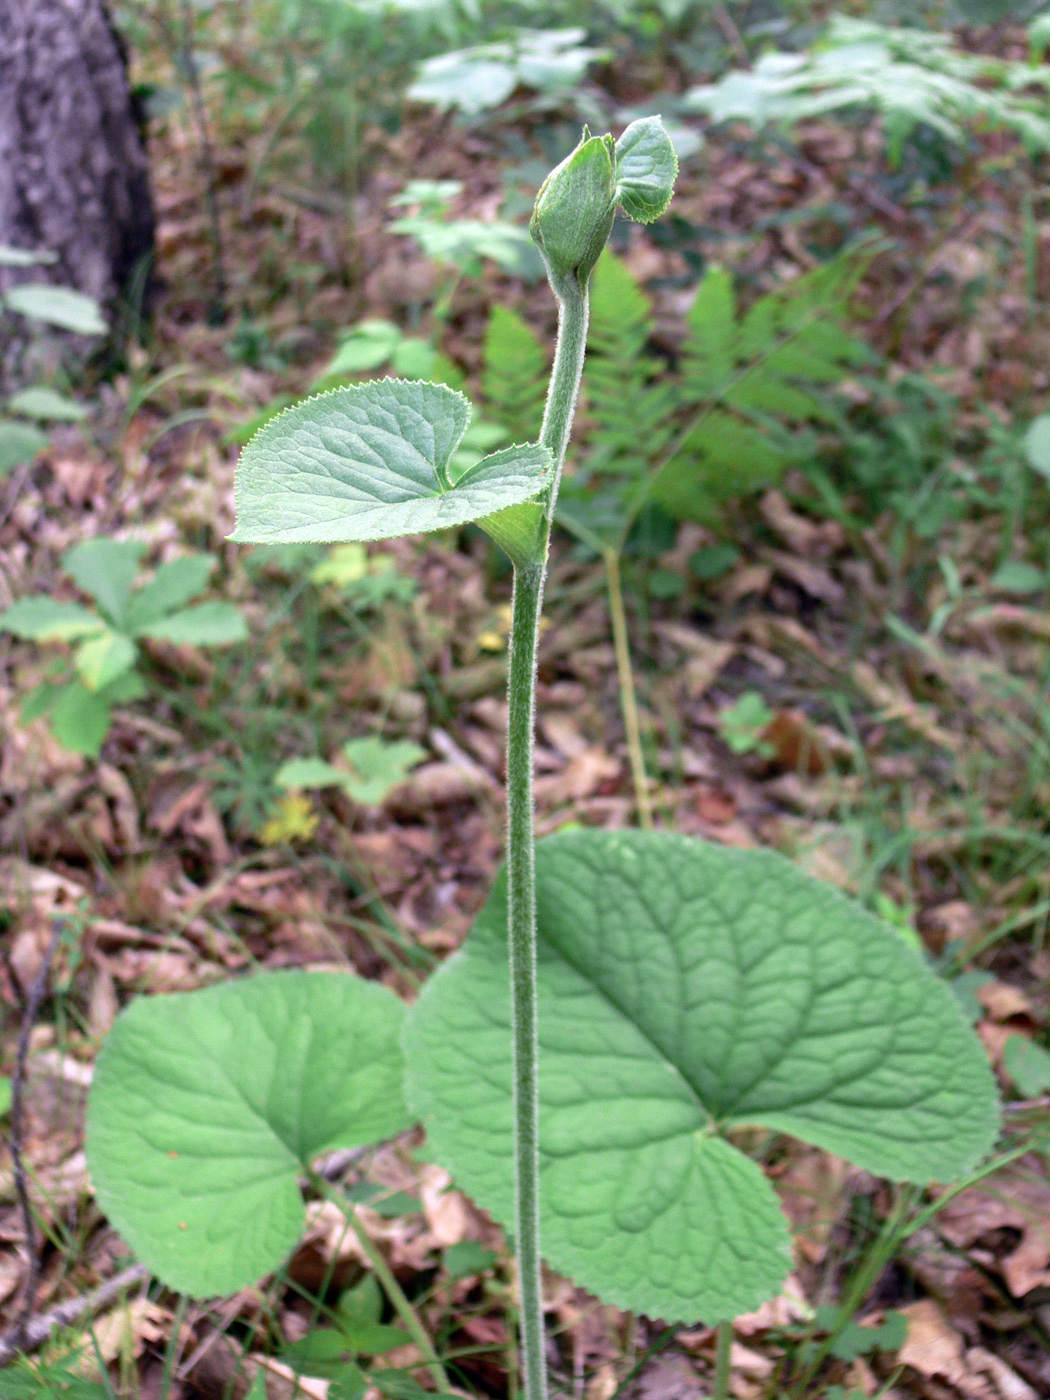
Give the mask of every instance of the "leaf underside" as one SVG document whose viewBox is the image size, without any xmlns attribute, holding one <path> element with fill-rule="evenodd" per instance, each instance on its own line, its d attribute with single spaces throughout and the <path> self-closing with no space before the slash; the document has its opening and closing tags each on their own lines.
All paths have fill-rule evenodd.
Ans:
<svg viewBox="0 0 1050 1400">
<path fill-rule="evenodd" d="M 837 891 L 810 879 L 773 852 L 731 850 L 673 834 L 578 832 L 551 837 L 537 846 L 542 1242 L 549 1263 L 611 1303 L 669 1321 L 715 1320 L 750 1310 L 775 1293 L 789 1267 L 789 1238 L 773 1192 L 757 1166 L 715 1132 L 749 1124 L 789 1132 L 881 1174 L 920 1181 L 949 1179 L 971 1167 L 993 1144 L 997 1122 L 996 1095 L 985 1057 L 948 992 L 897 934 Z M 431 1147 L 461 1185 L 502 1222 L 512 1223 L 510 1018 L 505 949 L 506 885 L 502 875 L 465 945 L 428 984 L 410 1016 L 406 1033 L 408 1102 L 425 1122 Z"/>
<path fill-rule="evenodd" d="M 321 1152 L 377 1142 L 410 1125 L 401 1092 L 403 1003 L 386 988 L 348 974 L 280 971 L 189 993 L 139 998 L 118 1019 L 97 1062 L 88 1113 L 87 1156 L 96 1194 L 105 1213 L 136 1254 L 172 1289 L 199 1297 L 231 1294 L 276 1268 L 298 1241 L 305 1217 L 297 1177 Z"/>
<path fill-rule="evenodd" d="M 268 421 L 245 448 L 238 468 L 236 492 L 238 523 L 233 540 L 266 543 L 354 542 L 396 537 L 461 525 L 530 499 L 540 491 L 551 460 L 546 450 L 534 445 L 511 447 L 484 458 L 450 488 L 445 471 L 469 423 L 471 405 L 461 394 L 440 384 L 388 379 L 337 389 L 307 400 Z"/>
</svg>

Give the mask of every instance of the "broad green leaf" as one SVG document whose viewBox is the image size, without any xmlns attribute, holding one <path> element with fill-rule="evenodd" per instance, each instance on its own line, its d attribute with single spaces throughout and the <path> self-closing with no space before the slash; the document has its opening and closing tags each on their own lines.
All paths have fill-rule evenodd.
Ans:
<svg viewBox="0 0 1050 1400">
<path fill-rule="evenodd" d="M 616 143 L 616 199 L 630 218 L 645 223 L 651 222 L 663 214 L 670 202 L 678 169 L 678 160 L 674 148 L 659 116 L 652 116 L 630 123 Z"/>
<path fill-rule="evenodd" d="M 838 892 L 806 876 L 774 852 L 732 850 L 668 833 L 578 831 L 549 838 L 537 846 L 542 1239 L 549 1264 L 612 1303 L 670 1321 L 725 1318 L 756 1306 L 777 1291 L 789 1262 L 787 1231 L 759 1168 L 718 1134 L 745 1124 L 791 1133 L 878 1173 L 918 1181 L 947 1180 L 969 1169 L 991 1148 L 997 1128 L 997 1097 L 984 1054 L 947 989 L 897 933 Z M 408 1101 L 426 1124 L 430 1148 L 478 1203 L 506 1224 L 512 1222 L 512 1118 L 505 876 L 501 876 L 463 949 L 426 985 L 411 1015 L 406 1037 Z"/>
<path fill-rule="evenodd" d="M 64 686 L 50 708 L 49 721 L 53 734 L 60 744 L 70 751 L 94 758 L 98 756 L 111 724 L 111 709 L 108 695 L 91 690 L 78 680 Z"/>
<path fill-rule="evenodd" d="M 1050 1091 L 1050 1052 L 1025 1036 L 1014 1034 L 1007 1037 L 1002 1054 L 1004 1068 L 1024 1097 L 1031 1098 Z"/>
<path fill-rule="evenodd" d="M 178 557 L 158 567 L 152 580 L 136 590 L 131 597 L 127 611 L 127 627 L 133 634 L 181 607 L 204 590 L 216 563 L 214 556 L 196 553 Z"/>
<path fill-rule="evenodd" d="M 137 574 L 144 545 L 136 541 L 91 538 L 67 551 L 62 560 L 63 566 L 82 590 L 92 596 L 112 623 L 119 628 L 123 628 L 130 591 Z"/>
<path fill-rule="evenodd" d="M 371 1144 L 404 1130 L 411 1123 L 401 1095 L 403 1004 L 386 988 L 351 975 L 281 970 L 185 994 L 139 998 L 120 1015 L 97 1062 L 88 1113 L 86 1153 L 99 1204 L 137 1255 L 171 1288 L 196 1296 L 229 1295 L 276 1268 L 298 1240 L 305 1217 L 297 1178 L 319 1154 L 338 1148 Z"/>
<path fill-rule="evenodd" d="M 11 310 L 35 320 L 82 335 L 104 335 L 109 328 L 98 303 L 94 298 L 74 290 L 43 283 L 26 283 L 10 288 L 0 295 L 0 300 Z"/>
<path fill-rule="evenodd" d="M 275 785 L 282 788 L 304 788 L 342 786 L 350 776 L 345 770 L 340 769 L 320 758 L 308 757 L 289 760 L 282 764 L 274 779 Z"/>
<path fill-rule="evenodd" d="M 0 477 L 7 475 L 16 467 L 32 460 L 47 447 L 49 440 L 47 435 L 31 425 L 7 419 L 0 419 Z"/>
<path fill-rule="evenodd" d="M 387 741 L 374 734 L 349 740 L 343 746 L 343 752 L 354 772 L 343 776 L 343 784 L 354 799 L 364 805 L 379 805 L 407 776 L 410 770 L 425 758 L 426 750 L 411 741 Z"/>
<path fill-rule="evenodd" d="M 80 643 L 74 657 L 75 668 L 87 688 L 96 693 L 133 667 L 136 657 L 135 643 L 121 633 L 106 630 L 101 635 L 89 638 Z"/>
<path fill-rule="evenodd" d="M 233 540 L 264 543 L 349 542 L 394 537 L 464 524 L 539 494 L 549 467 L 549 454 L 537 445 L 510 448 L 487 457 L 450 487 L 446 467 L 467 428 L 471 410 L 466 398 L 445 386 L 412 381 L 384 380 L 335 390 L 300 403 L 269 421 L 243 451 L 237 477 L 238 525 Z"/>
<path fill-rule="evenodd" d="M 13 395 L 8 402 L 8 410 L 44 421 L 56 421 L 77 422 L 87 417 L 88 411 L 82 404 L 50 388 L 35 385 Z"/>
<path fill-rule="evenodd" d="M 6 1116 L 9 1112 L 11 1107 L 13 1094 L 12 1087 L 12 1082 L 9 1076 L 4 1075 L 0 1075 L 0 1117 Z"/>
<path fill-rule="evenodd" d="M 0 630 L 6 630 L 21 638 L 44 641 L 53 640 L 70 640 L 100 632 L 106 626 L 98 616 L 79 604 L 55 600 L 44 594 L 18 600 L 0 615 Z"/>
<path fill-rule="evenodd" d="M 240 610 L 232 603 L 215 600 L 194 605 L 147 624 L 140 629 L 142 635 L 178 645 L 215 646 L 231 644 L 245 640 L 248 636 L 247 624 Z"/>
</svg>

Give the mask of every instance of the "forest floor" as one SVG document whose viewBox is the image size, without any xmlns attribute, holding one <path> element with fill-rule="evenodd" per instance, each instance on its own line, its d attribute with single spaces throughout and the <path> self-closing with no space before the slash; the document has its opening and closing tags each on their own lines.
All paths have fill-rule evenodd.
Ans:
<svg viewBox="0 0 1050 1400">
<path fill-rule="evenodd" d="M 1 1065 L 11 1073 L 27 998 L 59 927 L 46 997 L 29 1035 L 27 1154 L 37 1221 L 35 1313 L 86 1293 L 127 1266 L 127 1250 L 94 1206 L 83 1156 L 83 1107 L 95 1053 L 122 1005 L 135 995 L 193 989 L 252 967 L 348 966 L 410 998 L 423 973 L 462 942 L 501 858 L 505 653 L 510 577 L 480 534 L 419 538 L 371 548 L 373 592 L 311 582 L 310 564 L 231 546 L 236 430 L 279 395 L 302 394 L 332 354 L 337 331 L 369 316 L 406 324 L 436 293 L 435 265 L 389 227 L 388 201 L 411 178 L 462 180 L 456 215 L 491 218 L 503 200 L 508 134 L 412 108 L 399 135 L 369 134 L 354 228 L 334 202 L 278 178 L 253 185 L 253 148 L 216 124 L 227 318 L 212 325 L 215 262 L 193 129 L 174 119 L 156 125 L 151 145 L 159 223 L 156 299 L 148 345 L 99 388 L 90 425 L 59 429 L 42 458 L 0 485 L 0 605 L 35 591 L 74 596 L 59 564 L 65 549 L 88 537 L 132 534 L 155 564 L 189 546 L 218 556 L 222 595 L 243 609 L 253 641 L 221 652 L 150 643 L 147 699 L 118 709 L 98 760 L 70 753 L 18 709 L 55 652 L 0 638 Z M 968 1004 L 1003 1090 L 1007 1149 L 1050 1122 L 1050 1083 L 1027 1095 L 1002 1066 L 1008 1036 L 1045 1042 L 1050 1029 L 1049 624 L 1046 587 L 1026 593 L 994 581 L 1004 556 L 1050 566 L 1038 481 L 1015 509 L 1020 434 L 1050 391 L 1050 231 L 1039 170 L 1008 137 L 982 136 L 949 180 L 916 193 L 887 163 L 877 127 L 810 123 L 789 142 L 714 131 L 684 166 L 668 235 L 634 229 L 619 251 L 655 303 L 658 351 L 675 353 L 692 289 L 687 254 L 728 265 L 751 297 L 809 269 L 824 229 L 876 230 L 883 241 L 857 291 L 854 326 L 886 360 L 886 382 L 930 373 L 954 404 L 943 436 L 944 494 L 960 504 L 928 530 L 889 507 L 851 528 L 829 515 L 803 472 L 730 508 L 717 528 L 685 522 L 658 557 L 626 564 L 631 653 L 656 825 L 737 846 L 772 846 L 916 932 Z M 902 1313 L 907 1335 L 890 1351 L 864 1341 L 829 1361 L 804 1394 L 1024 1400 L 1050 1395 L 1050 1171 L 1033 1135 L 1033 1150 L 951 1200 L 878 1274 L 857 1312 L 869 1328 Z M 355 1283 L 365 1262 L 329 1205 L 311 1202 L 305 1240 L 280 1276 L 215 1304 L 185 1303 L 138 1282 L 94 1319 L 88 1370 L 101 1359 L 120 1395 L 241 1398 L 261 1365 L 273 1400 L 294 1390 L 280 1350 L 310 1328 L 316 1291 Z M 361 1217 L 469 1395 L 513 1395 L 512 1273 L 502 1233 L 431 1165 L 420 1166 L 412 1133 L 351 1168 L 401 1195 L 396 1212 L 360 1208 Z M 557 537 L 539 670 L 538 825 L 630 826 L 638 815 L 601 562 Z M 795 1266 L 782 1297 L 735 1324 L 730 1392 L 744 1400 L 791 1394 L 786 1363 L 811 1329 L 814 1308 L 839 1302 L 895 1204 L 894 1188 L 827 1154 L 782 1138 L 767 1164 L 796 1235 Z M 545 1295 L 555 1387 L 582 1400 L 690 1400 L 710 1393 L 716 1334 L 623 1315 L 551 1274 Z M 279 761 L 368 733 L 415 740 L 427 757 L 375 807 L 339 792 L 281 795 L 271 781 Z M 457 287 L 441 348 L 475 383 L 489 306 L 509 303 L 546 335 L 554 326 L 550 294 L 488 270 Z M 0 1318 L 12 1324 L 27 1284 L 28 1246 L 7 1148 L 0 1160 Z M 691 577 L 688 559 L 729 539 L 739 553 L 716 580 Z M 494 1252 L 480 1271 L 457 1278 L 441 1261 L 468 1239 Z M 653 568 L 687 581 L 670 599 L 646 587 Z M 614 70 L 608 83 L 620 103 L 647 96 Z M 88 1335 L 78 1324 L 47 1355 L 59 1358 Z M 1000 477 L 988 479 L 989 443 L 1002 442 Z M 326 1383 L 303 1378 L 299 1392 L 321 1400 Z M 385 1361 L 410 1368 L 419 1357 L 406 1347 Z M 980 440 L 984 467 L 966 459 L 964 443 Z"/>
</svg>

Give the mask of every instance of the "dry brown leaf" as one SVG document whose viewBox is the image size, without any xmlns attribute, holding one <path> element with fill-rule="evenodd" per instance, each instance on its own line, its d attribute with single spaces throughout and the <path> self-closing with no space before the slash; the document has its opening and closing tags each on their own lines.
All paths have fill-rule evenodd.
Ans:
<svg viewBox="0 0 1050 1400">
<path fill-rule="evenodd" d="M 843 585 L 834 579 L 826 568 L 808 561 L 780 551 L 770 549 L 762 551 L 762 556 L 772 564 L 776 572 L 795 584 L 810 596 L 834 606 L 842 605 L 846 595 Z"/>
<path fill-rule="evenodd" d="M 1021 1241 L 1001 1259 L 991 1254 L 987 1262 L 999 1269 L 1011 1294 L 1019 1299 L 1035 1288 L 1050 1286 L 1050 1183 L 1027 1173 L 1005 1170 L 976 1186 L 970 1187 L 951 1200 L 938 1215 L 938 1229 L 955 1247 L 973 1249 L 984 1236 L 1006 1227 L 1020 1231 Z"/>
<path fill-rule="evenodd" d="M 1020 989 L 999 981 L 994 981 L 977 989 L 975 995 L 995 1021 L 1005 1021 L 1012 1017 L 1020 1015 L 1031 1015 L 1032 1009 L 1030 1001 Z"/>
<path fill-rule="evenodd" d="M 435 1247 L 443 1249 L 461 1242 L 471 1234 L 472 1218 L 470 1208 L 461 1193 L 452 1188 L 452 1177 L 436 1164 L 426 1164 L 421 1168 L 418 1194 L 423 1206 L 428 1229 Z"/>
<path fill-rule="evenodd" d="M 541 776 L 535 780 L 536 801 L 549 805 L 583 800 L 592 796 L 605 784 L 614 781 L 620 774 L 620 761 L 605 751 L 596 747 L 591 747 L 571 758 L 560 772 Z"/>
<path fill-rule="evenodd" d="M 764 494 L 759 502 L 759 509 L 770 527 L 790 549 L 801 555 L 810 556 L 823 556 L 842 546 L 845 541 L 844 530 L 835 521 L 827 520 L 818 523 L 794 511 L 781 492 L 771 489 Z"/>
<path fill-rule="evenodd" d="M 958 1388 L 968 1400 L 990 1400 L 991 1393 L 987 1386 L 975 1391 L 971 1385 L 972 1377 L 965 1361 L 963 1340 L 950 1324 L 935 1302 L 931 1300 L 921 1300 L 899 1309 L 907 1317 L 908 1329 L 905 1341 L 898 1353 L 898 1361 L 912 1367 L 925 1377 L 942 1377 Z"/>
<path fill-rule="evenodd" d="M 108 1364 L 122 1357 L 140 1356 L 147 1346 L 165 1340 L 171 1328 L 171 1314 L 146 1298 L 136 1297 L 100 1317 L 93 1324 L 93 1336 L 103 1360 Z"/>
<path fill-rule="evenodd" d="M 1035 1391 L 1004 1362 L 980 1346 L 965 1350 L 963 1340 L 936 1303 L 927 1299 L 910 1304 L 901 1309 L 908 1320 L 908 1333 L 897 1359 L 928 1378 L 946 1380 L 967 1400 L 1040 1400 Z"/>
<path fill-rule="evenodd" d="M 412 772 L 408 779 L 391 793 L 384 805 L 386 810 L 402 815 L 412 815 L 452 803 L 470 802 L 491 789 L 492 780 L 486 773 L 483 778 L 478 776 L 481 771 L 475 764 L 469 769 L 450 761 L 436 761 L 423 765 Z"/>
</svg>

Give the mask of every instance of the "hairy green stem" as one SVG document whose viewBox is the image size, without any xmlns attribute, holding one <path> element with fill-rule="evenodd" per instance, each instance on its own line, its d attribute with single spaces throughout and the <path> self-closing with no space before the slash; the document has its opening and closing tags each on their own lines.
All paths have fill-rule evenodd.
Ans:
<svg viewBox="0 0 1050 1400">
<path fill-rule="evenodd" d="M 545 1400 L 546 1390 L 540 1260 L 538 1045 L 537 1019 L 533 775 L 536 665 L 540 616 L 551 525 L 582 372 L 587 332 L 587 293 L 574 280 L 554 287 L 559 301 L 559 334 L 540 440 L 550 451 L 554 462 L 551 482 L 544 496 L 546 522 L 536 560 L 515 566 L 508 681 L 507 803 L 508 933 L 511 991 L 514 1099 L 515 1225 L 521 1309 L 521 1353 L 524 1400 Z"/>
<path fill-rule="evenodd" d="M 411 1303 L 401 1288 L 385 1259 L 363 1226 L 352 1203 L 338 1190 L 316 1173 L 311 1173 L 311 1182 L 315 1189 L 340 1210 L 370 1261 L 376 1275 L 390 1302 L 425 1358 L 426 1367 L 438 1392 L 447 1394 L 451 1387 L 431 1340 Z"/>
<path fill-rule="evenodd" d="M 712 1400 L 728 1400 L 731 1375 L 731 1355 L 733 1340 L 733 1325 L 731 1321 L 723 1321 L 718 1324 L 716 1339 L 715 1368 L 712 1392 Z"/>
</svg>

